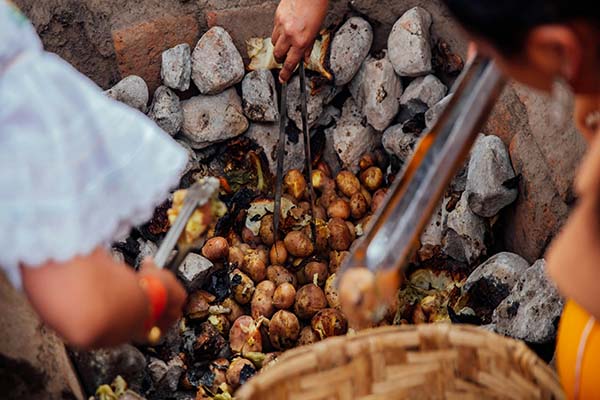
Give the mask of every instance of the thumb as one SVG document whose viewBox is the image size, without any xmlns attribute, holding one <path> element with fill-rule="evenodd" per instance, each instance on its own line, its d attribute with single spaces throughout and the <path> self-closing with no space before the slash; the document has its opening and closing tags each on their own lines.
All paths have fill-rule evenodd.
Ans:
<svg viewBox="0 0 600 400">
<path fill-rule="evenodd" d="M 158 268 L 154 262 L 153 258 L 148 256 L 142 260 L 141 267 L 141 271 L 147 272 L 151 271 L 158 270 Z"/>
</svg>

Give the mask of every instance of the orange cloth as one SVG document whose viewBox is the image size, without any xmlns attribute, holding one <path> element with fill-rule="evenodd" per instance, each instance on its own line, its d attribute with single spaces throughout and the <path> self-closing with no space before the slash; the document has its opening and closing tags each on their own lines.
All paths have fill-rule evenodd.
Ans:
<svg viewBox="0 0 600 400">
<path fill-rule="evenodd" d="M 589 321 L 590 315 L 574 302 L 570 300 L 565 306 L 559 327 L 556 357 L 558 372 L 568 399 L 575 399 L 574 394 L 576 379 L 576 371 L 578 350 L 582 337 L 582 333 Z M 587 341 L 583 358 L 580 380 L 579 400 L 589 400 L 600 399 L 600 324 L 595 322 Z"/>
</svg>

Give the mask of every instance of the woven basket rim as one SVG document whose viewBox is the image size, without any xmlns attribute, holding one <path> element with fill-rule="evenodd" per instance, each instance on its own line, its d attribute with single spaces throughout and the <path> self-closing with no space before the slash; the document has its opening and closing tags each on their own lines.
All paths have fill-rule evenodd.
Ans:
<svg viewBox="0 0 600 400">
<path fill-rule="evenodd" d="M 555 371 L 532 351 L 524 342 L 496 334 L 477 326 L 459 324 L 439 323 L 430 324 L 394 326 L 375 328 L 359 332 L 355 334 L 330 338 L 308 346 L 299 347 L 286 352 L 271 366 L 257 375 L 240 388 L 236 394 L 236 399 L 244 400 L 259 399 L 259 395 L 267 388 L 276 387 L 277 382 L 281 382 L 292 376 L 300 376 L 307 371 L 303 370 L 303 366 L 313 364 L 319 355 L 334 351 L 344 346 L 363 345 L 368 344 L 369 349 L 377 348 L 384 351 L 386 343 L 397 342 L 402 343 L 402 340 L 414 340 L 416 331 L 418 339 L 427 338 L 434 338 L 448 343 L 449 350 L 457 346 L 478 348 L 483 346 L 499 354 L 503 352 L 514 356 L 519 367 L 528 370 L 540 386 L 546 389 L 556 399 L 565 399 L 564 395 Z M 327 370 L 319 372 L 325 374 Z M 415 342 L 413 346 L 419 343 Z"/>
</svg>

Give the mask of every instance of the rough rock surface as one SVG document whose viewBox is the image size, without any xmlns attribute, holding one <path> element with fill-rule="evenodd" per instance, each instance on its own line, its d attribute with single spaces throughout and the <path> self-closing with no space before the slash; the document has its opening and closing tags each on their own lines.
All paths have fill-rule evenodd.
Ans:
<svg viewBox="0 0 600 400">
<path fill-rule="evenodd" d="M 180 130 L 183 124 L 183 111 L 178 97 L 172 90 L 165 86 L 160 86 L 155 92 L 153 102 L 147 115 L 158 124 L 157 125 L 172 136 L 175 136 Z"/>
<path fill-rule="evenodd" d="M 162 53 L 161 77 L 164 85 L 174 90 L 185 91 L 189 89 L 191 80 L 191 49 L 189 45 L 184 43 L 167 50 Z"/>
<path fill-rule="evenodd" d="M 275 82 L 272 72 L 265 70 L 250 71 L 244 78 L 242 82 L 242 93 L 244 113 L 250 120 L 260 122 L 273 122 L 278 121 L 279 117 L 277 94 Z"/>
<path fill-rule="evenodd" d="M 416 78 L 409 84 L 400 98 L 400 104 L 404 105 L 413 100 L 419 100 L 426 104 L 428 107 L 432 107 L 443 99 L 447 92 L 447 88 L 435 75 L 427 75 L 427 76 Z"/>
<path fill-rule="evenodd" d="M 216 267 L 212 262 L 198 254 L 193 253 L 189 253 L 179 267 L 178 266 L 177 274 L 182 281 L 189 293 L 190 292 L 198 288 L 204 284 L 206 279 L 214 272 Z"/>
<path fill-rule="evenodd" d="M 207 147 L 213 143 L 220 142 L 240 135 L 246 131 L 248 127 L 248 121 L 243 113 L 241 100 L 235 89 L 231 88 L 217 95 L 207 96 L 200 95 L 192 98 L 186 101 L 182 102 L 184 117 L 184 122 L 182 128 L 183 135 L 194 149 L 201 149 Z"/>
<path fill-rule="evenodd" d="M 122 80 L 113 87 L 105 92 L 106 95 L 110 97 L 142 112 L 146 113 L 149 96 L 148 86 L 145 81 L 139 76 L 131 75 Z"/>
<path fill-rule="evenodd" d="M 421 245 L 418 251 L 418 256 L 421 261 L 429 260 L 440 253 L 442 248 L 442 242 L 447 223 L 448 213 L 446 210 L 446 206 L 449 199 L 445 198 L 438 207 L 436 211 L 433 215 L 430 221 L 421 235 L 420 240 Z"/>
<path fill-rule="evenodd" d="M 545 263 L 543 259 L 538 261 L 523 273 L 507 298 L 498 306 L 494 312 L 492 321 L 497 332 L 512 337 L 532 343 L 548 343 L 555 339 L 558 322 L 564 306 L 564 301 L 560 296 L 558 291 L 546 275 L 545 270 Z"/>
<path fill-rule="evenodd" d="M 335 128 L 328 130 L 328 139 L 332 138 L 333 146 L 339 157 L 344 168 L 349 169 L 355 172 L 359 169 L 358 164 L 362 155 L 374 148 L 378 142 L 380 137 L 369 124 L 366 123 L 362 114 L 353 99 L 349 98 L 345 103 L 342 111 L 342 115 Z"/>
<path fill-rule="evenodd" d="M 367 56 L 371 47 L 373 40 L 373 31 L 371 25 L 361 17 L 352 17 L 345 22 L 336 33 L 331 44 L 330 57 L 330 66 L 335 78 L 335 85 L 342 86 L 350 82 L 360 68 L 363 61 Z"/>
<path fill-rule="evenodd" d="M 485 241 L 486 227 L 485 221 L 480 217 L 474 214 L 469 208 L 466 195 L 464 192 L 459 202 L 454 210 L 448 215 L 447 228 L 444 239 L 444 253 L 448 255 L 457 261 L 466 262 L 470 265 L 477 261 L 481 256 L 485 255 L 486 249 Z"/>
<path fill-rule="evenodd" d="M 307 78 L 306 82 L 307 88 L 307 117 L 309 128 L 314 126 L 323 112 L 325 107 L 335 96 L 339 90 L 329 85 L 321 85 L 313 90 L 311 87 L 316 87 L 318 81 Z M 302 129 L 301 112 L 301 103 L 300 80 L 297 74 L 288 82 L 287 103 L 288 118 L 293 121 L 298 129 Z"/>
<path fill-rule="evenodd" d="M 199 90 L 203 94 L 217 94 L 238 83 L 244 78 L 244 65 L 242 57 L 233 42 L 229 33 L 220 27 L 214 27 L 204 34 L 199 41 L 192 54 L 192 79 Z"/>
<path fill-rule="evenodd" d="M 188 161 L 184 169 L 181 174 L 182 177 L 189 172 L 200 167 L 200 161 L 198 155 L 192 148 L 188 143 L 183 140 L 177 140 L 177 143 L 183 147 L 187 151 L 188 155 Z"/>
<path fill-rule="evenodd" d="M 404 162 L 408 160 L 412 156 L 416 144 L 419 139 L 419 136 L 404 131 L 404 124 L 398 124 L 390 127 L 385 131 L 382 137 L 382 143 L 386 151 L 390 154 L 394 155 Z"/>
<path fill-rule="evenodd" d="M 257 143 L 264 151 L 269 164 L 269 168 L 273 174 L 276 172 L 277 162 L 277 146 L 279 138 L 279 123 L 270 124 L 252 123 L 245 135 Z M 297 169 L 302 170 L 304 166 L 305 155 L 304 152 L 304 144 L 301 135 L 296 133 L 292 135 L 288 134 L 286 144 L 286 154 L 284 160 L 284 171 L 288 171 L 292 169 Z"/>
<path fill-rule="evenodd" d="M 466 188 L 468 203 L 472 211 L 481 217 L 493 217 L 502 209 L 515 201 L 518 195 L 516 178 L 507 149 L 501 139 L 496 136 L 491 135 L 480 137 L 476 142 L 471 152 Z"/>
<path fill-rule="evenodd" d="M 350 91 L 357 105 L 362 111 L 363 115 L 367 118 L 368 123 L 378 131 L 382 131 L 389 127 L 399 110 L 399 101 L 403 89 L 401 80 L 396 74 L 387 56 L 384 56 L 380 59 L 368 58 L 363 64 L 350 86 Z"/>
<path fill-rule="evenodd" d="M 72 358 L 87 393 L 94 393 L 99 386 L 105 384 L 109 384 L 119 375 L 124 378 L 130 388 L 136 391 L 140 391 L 146 367 L 146 360 L 144 356 L 138 349 L 131 345 L 127 344 L 109 349 L 104 349 L 86 352 L 84 351 L 72 351 Z"/>
<path fill-rule="evenodd" d="M 426 127 L 430 130 L 438 120 L 448 104 L 452 98 L 452 94 L 449 94 L 437 103 L 432 107 L 425 113 L 425 117 Z"/>
<path fill-rule="evenodd" d="M 432 53 L 430 40 L 430 29 L 432 22 L 432 18 L 429 12 L 419 7 L 415 7 L 406 12 L 396 23 L 393 27 L 388 40 L 388 47 L 390 59 L 397 74 L 404 77 L 414 77 L 424 75 L 432 71 Z"/>
<path fill-rule="evenodd" d="M 470 275 L 464 285 L 463 290 L 469 297 L 469 304 L 486 323 L 490 322 L 492 313 L 496 308 L 509 294 L 521 276 L 530 266 L 528 262 L 520 256 L 513 253 L 504 252 L 495 255 L 476 268 Z"/>
<path fill-rule="evenodd" d="M 139 253 L 137 257 L 135 263 L 136 268 L 140 266 L 145 258 L 154 256 L 158 250 L 158 246 L 153 242 L 149 240 L 138 239 L 139 247 Z"/>
<path fill-rule="evenodd" d="M 421 101 L 417 99 L 408 102 L 401 107 L 396 119 L 397 124 L 402 124 L 413 121 L 411 122 L 416 125 L 417 123 L 424 128 L 425 122 L 425 116 L 429 109 L 427 105 Z"/>
</svg>

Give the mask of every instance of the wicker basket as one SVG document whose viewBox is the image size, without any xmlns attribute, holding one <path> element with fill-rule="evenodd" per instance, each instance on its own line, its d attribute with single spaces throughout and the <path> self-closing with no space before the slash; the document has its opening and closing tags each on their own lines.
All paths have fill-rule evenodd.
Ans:
<svg viewBox="0 0 600 400">
<path fill-rule="evenodd" d="M 354 336 L 338 337 L 287 352 L 273 365 L 252 379 L 238 391 L 235 399 L 246 400 L 349 400 L 438 399 L 563 399 L 564 395 L 553 370 L 540 359 L 521 342 L 499 336 L 476 327 L 444 324 L 381 328 L 363 332 Z"/>
</svg>

